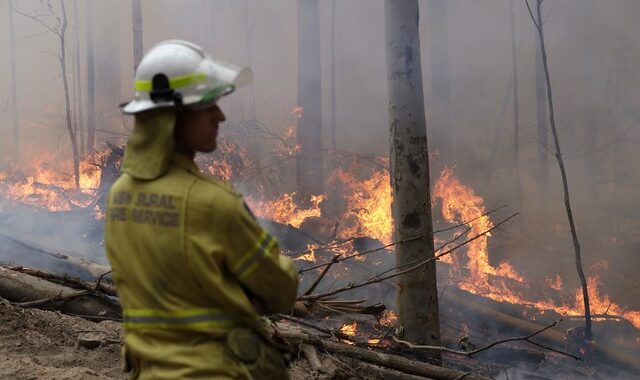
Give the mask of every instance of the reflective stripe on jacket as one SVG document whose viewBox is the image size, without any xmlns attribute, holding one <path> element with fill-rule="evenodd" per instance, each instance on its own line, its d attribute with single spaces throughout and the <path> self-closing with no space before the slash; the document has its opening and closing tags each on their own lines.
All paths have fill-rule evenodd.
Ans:
<svg viewBox="0 0 640 380">
<path fill-rule="evenodd" d="M 182 378 L 207 378 L 206 374 L 220 374 L 220 361 L 211 359 L 210 352 L 231 329 L 244 326 L 254 326 L 259 318 L 249 299 L 248 294 L 260 299 L 271 314 L 291 309 L 296 297 L 298 280 L 297 271 L 292 261 L 279 253 L 277 240 L 264 231 L 246 208 L 241 197 L 226 184 L 203 176 L 190 158 L 176 154 L 167 173 L 161 177 L 150 181 L 135 178 L 125 173 L 115 183 L 109 192 L 105 232 L 105 245 L 124 312 L 125 348 L 130 356 L 157 369 L 166 366 L 167 379 L 178 374 Z"/>
</svg>

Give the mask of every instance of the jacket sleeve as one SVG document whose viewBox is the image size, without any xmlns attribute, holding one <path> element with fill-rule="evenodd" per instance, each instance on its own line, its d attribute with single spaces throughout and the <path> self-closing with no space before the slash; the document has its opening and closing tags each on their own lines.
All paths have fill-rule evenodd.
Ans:
<svg viewBox="0 0 640 380">
<path fill-rule="evenodd" d="M 298 278 L 298 272 L 292 260 L 281 254 L 279 248 L 277 240 L 266 232 L 260 225 L 243 202 L 239 199 L 239 205 L 231 220 L 228 239 L 229 245 L 226 254 L 226 261 L 230 270 L 247 290 L 254 296 L 259 297 L 269 313 L 285 312 L 291 309 L 297 296 Z"/>
</svg>

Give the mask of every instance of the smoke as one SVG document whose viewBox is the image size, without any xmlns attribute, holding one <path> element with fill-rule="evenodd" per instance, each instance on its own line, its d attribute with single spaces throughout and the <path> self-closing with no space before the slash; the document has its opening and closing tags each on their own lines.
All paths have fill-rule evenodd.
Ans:
<svg viewBox="0 0 640 380">
<path fill-rule="evenodd" d="M 443 8 L 434 6 L 437 0 L 422 0 L 420 22 L 425 96 L 432 163 L 432 184 L 437 180 L 441 168 L 452 167 L 462 182 L 484 198 L 487 209 L 503 204 L 521 212 L 520 220 L 496 232 L 490 242 L 491 261 L 509 260 L 521 275 L 542 287 L 546 277 L 562 276 L 567 290 L 575 288 L 577 281 L 552 138 L 547 138 L 548 184 L 541 175 L 536 94 L 536 61 L 537 37 L 523 1 L 514 1 L 518 94 L 520 117 L 518 160 L 514 152 L 513 91 L 514 81 L 511 45 L 509 0 L 447 0 L 445 32 L 427 21 Z M 605 292 L 617 303 L 640 311 L 640 289 L 637 278 L 640 203 L 636 200 L 640 181 L 639 151 L 636 146 L 640 141 L 640 80 L 636 66 L 640 56 L 638 15 L 640 4 L 636 0 L 546 0 L 544 22 L 558 128 L 569 179 L 571 198 L 588 275 L 599 274 Z M 253 117 L 271 131 L 281 135 L 297 102 L 297 33 L 295 0 L 220 0 L 144 0 L 143 5 L 143 40 L 145 50 L 164 39 L 183 38 L 200 44 L 214 56 L 253 68 L 255 80 L 252 87 L 241 89 L 219 103 L 229 119 L 223 128 L 235 128 Z M 321 39 L 323 127 L 325 149 L 328 145 L 331 104 L 329 86 L 331 75 L 335 75 L 337 148 L 366 156 L 387 156 L 389 151 L 383 2 L 379 0 L 319 1 Z M 22 165 L 44 151 L 71 157 L 63 119 L 64 104 L 57 37 L 40 24 L 20 14 L 14 14 L 16 55 L 0 55 L 0 171 L 12 166 L 12 116 L 9 104 L 12 79 L 17 86 Z M 122 145 L 130 131 L 132 120 L 121 117 L 117 105 L 131 97 L 133 77 L 131 6 L 129 1 L 93 0 L 93 35 L 87 35 L 86 1 L 78 1 L 78 14 L 74 14 L 73 1 L 67 0 L 69 79 L 87 83 L 86 46 L 88 37 L 94 52 L 96 97 L 97 145 L 102 146 L 107 142 Z M 0 231 L 57 249 L 104 261 L 99 246 L 99 228 L 83 226 L 81 221 L 64 222 L 64 229 L 50 229 L 58 216 L 4 209 L 0 214 Z M 0 3 L 0 50 L 10 51 L 7 1 Z M 40 0 L 13 1 L 24 14 L 44 14 Z M 71 71 L 75 37 L 80 50 L 79 77 Z M 438 134 L 448 135 L 452 148 L 445 153 Z M 87 108 L 86 90 L 72 109 Z M 432 57 L 445 45 L 448 57 L 444 61 Z M 17 76 L 12 78 L 9 69 L 11 58 L 17 61 Z M 595 262 L 607 259 L 609 267 L 591 270 Z M 335 47 L 331 40 L 331 19 L 335 13 Z M 55 17 L 42 16 L 41 20 L 55 26 Z M 331 72 L 331 53 L 335 54 L 335 73 Z M 442 89 L 441 75 L 450 79 Z M 78 34 L 74 37 L 72 24 L 77 22 Z M 449 116 L 448 129 L 440 124 Z M 441 109 L 443 95 L 447 109 Z"/>
</svg>

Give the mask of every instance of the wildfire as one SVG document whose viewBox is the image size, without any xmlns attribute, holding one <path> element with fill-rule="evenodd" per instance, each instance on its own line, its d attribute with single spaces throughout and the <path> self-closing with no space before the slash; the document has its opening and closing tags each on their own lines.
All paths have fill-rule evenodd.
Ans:
<svg viewBox="0 0 640 380">
<path fill-rule="evenodd" d="M 271 219 L 276 222 L 290 225 L 297 228 L 308 218 L 321 216 L 320 203 L 327 198 L 323 195 L 311 196 L 311 208 L 300 208 L 294 198 L 296 194 L 295 192 L 290 194 L 284 194 L 275 200 L 271 201 L 255 201 L 247 197 L 247 202 L 258 216 Z"/>
<path fill-rule="evenodd" d="M 351 322 L 353 323 L 348 323 L 343 325 L 340 329 L 340 331 L 346 335 L 354 337 L 356 334 L 358 328 L 357 323 L 358 322 Z"/>
<path fill-rule="evenodd" d="M 582 288 L 575 289 L 573 302 L 559 305 L 551 300 L 531 300 L 513 291 L 503 279 L 508 279 L 523 282 L 525 281 L 508 262 L 501 262 L 497 269 L 489 263 L 488 248 L 489 234 L 468 244 L 467 254 L 468 260 L 468 268 L 471 273 L 471 278 L 465 281 L 454 279 L 462 289 L 494 300 L 529 306 L 540 311 L 553 310 L 563 315 L 574 316 L 584 315 Z M 470 229 L 467 237 L 473 237 L 487 230 L 493 226 L 489 216 L 485 215 L 484 200 L 463 184 L 454 175 L 452 170 L 447 168 L 443 170 L 433 189 L 434 200 L 440 200 L 442 204 L 442 211 L 444 219 L 455 224 L 465 222 Z M 588 278 L 589 299 L 593 315 L 621 316 L 640 329 L 640 311 L 629 311 L 611 301 L 609 297 L 601 295 L 599 289 L 600 284 L 597 276 Z M 547 279 L 546 283 L 549 287 L 558 291 L 562 290 L 562 280 L 558 274 L 555 280 Z M 607 261 L 600 261 L 590 269 L 594 270 L 607 267 Z M 451 263 L 455 266 L 461 265 L 454 258 Z M 454 277 L 459 274 L 453 273 Z"/>
<path fill-rule="evenodd" d="M 340 231 L 339 238 L 346 238 L 357 236 L 366 236 L 378 239 L 385 244 L 389 244 L 392 240 L 393 226 L 393 220 L 391 209 L 392 198 L 390 184 L 390 179 L 388 171 L 384 170 L 373 172 L 370 178 L 360 181 L 348 172 L 338 169 L 332 175 L 332 179 L 337 180 L 345 187 L 344 191 L 347 203 L 346 211 L 342 218 L 343 220 L 356 219 L 357 223 Z"/>
<path fill-rule="evenodd" d="M 0 194 L 5 198 L 18 203 L 44 208 L 50 211 L 68 211 L 75 207 L 87 207 L 94 201 L 100 182 L 101 170 L 98 164 L 103 161 L 110 151 L 106 150 L 88 156 L 80 162 L 80 169 L 79 188 L 76 188 L 71 162 L 63 162 L 60 169 L 55 166 L 51 162 L 60 162 L 50 154 L 43 154 L 29 161 L 21 171 L 13 170 L 5 172 L 0 172 Z"/>
</svg>

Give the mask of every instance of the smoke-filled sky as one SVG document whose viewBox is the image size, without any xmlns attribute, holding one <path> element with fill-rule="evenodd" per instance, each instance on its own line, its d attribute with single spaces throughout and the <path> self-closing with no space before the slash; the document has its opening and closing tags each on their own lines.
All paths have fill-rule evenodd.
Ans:
<svg viewBox="0 0 640 380">
<path fill-rule="evenodd" d="M 520 123 L 521 203 L 513 186 L 513 73 L 509 0 L 450 0 L 438 7 L 445 0 L 422 0 L 420 20 L 424 85 L 429 129 L 438 127 L 432 123 L 433 100 L 439 95 L 432 81 L 448 70 L 450 94 L 448 103 L 451 117 L 452 154 L 433 166 L 455 165 L 462 180 L 474 186 L 490 206 L 506 203 L 522 211 L 520 234 L 545 242 L 547 237 L 538 230 L 542 219 L 550 222 L 568 259 L 561 262 L 567 273 L 571 272 L 571 251 L 566 231 L 559 176 L 553 154 L 548 154 L 550 187 L 540 191 L 536 103 L 536 34 L 523 0 L 514 0 L 516 53 L 518 72 Z M 636 0 L 545 0 L 544 22 L 560 140 L 565 154 L 578 225 L 585 238 L 586 264 L 616 252 L 624 264 L 639 251 L 637 191 L 640 187 L 640 131 L 640 75 L 636 67 L 640 59 L 640 3 Z M 221 102 L 230 124 L 250 118 L 254 106 L 256 118 L 274 132 L 281 132 L 297 100 L 297 16 L 295 0 L 143 0 L 144 50 L 162 40 L 181 37 L 203 45 L 212 55 L 254 69 L 254 87 L 242 89 Z M 335 53 L 337 148 L 368 155 L 388 155 L 387 87 L 385 57 L 384 4 L 382 0 L 320 0 L 320 9 L 324 130 L 325 145 L 329 136 L 331 53 Z M 25 156 L 44 151 L 68 150 L 64 128 L 61 72 L 56 55 L 60 52 L 57 37 L 31 18 L 14 12 L 19 124 L 23 133 L 21 149 Z M 130 125 L 119 116 L 118 103 L 131 97 L 133 72 L 131 2 L 127 0 L 90 0 L 93 7 L 93 46 L 95 57 L 98 140 L 122 143 Z M 11 81 L 8 1 L 0 2 L 0 167 L 8 163 L 13 149 L 9 103 Z M 80 49 L 80 81 L 86 81 L 87 1 L 76 1 L 66 0 L 69 25 L 67 30 L 68 76 L 72 82 L 76 38 Z M 14 0 L 15 7 L 27 15 L 45 14 L 47 9 L 39 0 Z M 557 265 L 528 251 L 520 261 Z M 446 46 L 445 60 L 434 59 L 435 46 Z M 548 197 L 548 211 L 540 219 L 540 206 Z M 48 16 L 39 19 L 55 27 L 56 18 Z M 621 243 L 609 253 L 607 242 Z M 335 46 L 331 39 L 332 18 L 335 26 Z M 50 2 L 59 15 L 59 1 Z M 440 150 L 431 142 L 431 152 Z M 445 24 L 446 30 L 433 27 Z"/>
</svg>

